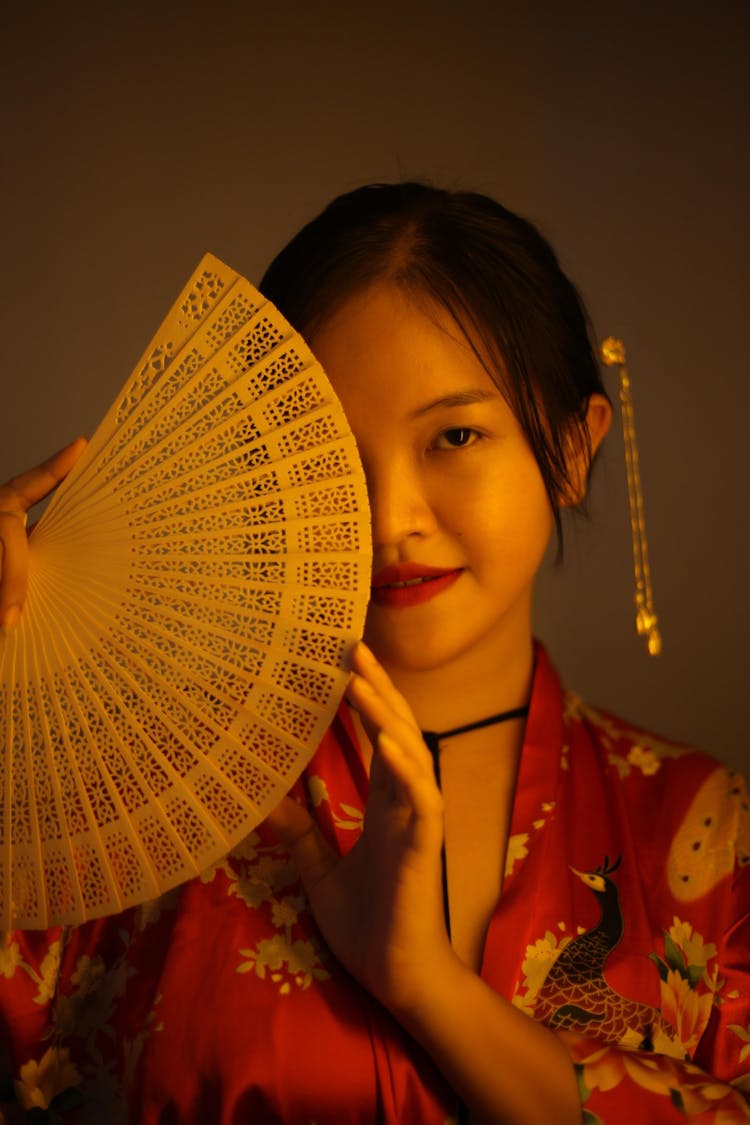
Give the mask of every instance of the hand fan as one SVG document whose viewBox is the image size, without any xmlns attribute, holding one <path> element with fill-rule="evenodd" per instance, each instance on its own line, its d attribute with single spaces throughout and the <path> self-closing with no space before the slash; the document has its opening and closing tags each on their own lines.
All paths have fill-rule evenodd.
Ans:
<svg viewBox="0 0 750 1125">
<path fill-rule="evenodd" d="M 289 788 L 312 755 L 344 692 L 348 651 L 362 631 L 370 580 L 369 514 L 365 482 L 353 437 L 328 381 L 304 342 L 259 292 L 215 257 L 204 257 L 74 469 L 53 497 L 30 538 L 30 583 L 21 625 L 0 637 L 0 726 L 5 732 L 5 752 L 0 763 L 0 927 L 34 928 L 76 923 L 149 900 L 214 863 L 258 823 Z"/>
</svg>

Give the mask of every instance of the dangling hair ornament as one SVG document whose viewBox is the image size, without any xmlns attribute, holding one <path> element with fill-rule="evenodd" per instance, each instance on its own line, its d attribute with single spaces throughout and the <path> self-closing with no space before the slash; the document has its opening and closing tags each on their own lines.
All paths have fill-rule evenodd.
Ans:
<svg viewBox="0 0 750 1125">
<path fill-rule="evenodd" d="M 636 618 L 636 626 L 638 634 L 647 638 L 647 647 L 650 655 L 659 655 L 662 645 L 657 616 L 654 607 L 649 564 L 643 500 L 630 380 L 627 372 L 625 347 L 623 341 L 614 337 L 608 337 L 601 342 L 600 357 L 606 366 L 619 366 L 621 415 L 625 453 L 634 565 Z"/>
</svg>

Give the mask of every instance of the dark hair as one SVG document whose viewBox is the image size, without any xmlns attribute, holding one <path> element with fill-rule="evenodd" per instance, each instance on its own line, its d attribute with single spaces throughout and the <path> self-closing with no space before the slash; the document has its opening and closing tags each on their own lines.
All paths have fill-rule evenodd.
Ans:
<svg viewBox="0 0 750 1125">
<path fill-rule="evenodd" d="M 429 297 L 454 318 L 479 359 L 515 412 L 537 461 L 552 507 L 561 544 L 560 503 L 577 486 L 570 473 L 570 451 L 582 452 L 590 462 L 590 443 L 585 421 L 589 395 L 605 392 L 591 342 L 587 315 L 577 291 L 561 269 L 553 250 L 532 224 L 483 194 L 442 190 L 422 183 L 370 184 L 337 197 L 290 241 L 269 266 L 259 287 L 297 329 L 309 338 L 346 298 L 380 280 L 395 283 L 414 299 Z"/>
</svg>

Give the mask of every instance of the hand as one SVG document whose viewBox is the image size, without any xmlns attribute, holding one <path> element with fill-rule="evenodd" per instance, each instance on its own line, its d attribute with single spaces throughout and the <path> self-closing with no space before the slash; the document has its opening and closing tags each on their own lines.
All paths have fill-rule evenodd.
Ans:
<svg viewBox="0 0 750 1125">
<path fill-rule="evenodd" d="M 309 813 L 289 797 L 270 815 L 271 825 L 291 850 L 320 929 L 339 961 L 392 1013 L 432 1057 L 438 1069 L 467 1105 L 473 1120 L 521 1125 L 539 1121 L 580 1122 L 580 1106 L 570 1058 L 555 1034 L 502 998 L 454 954 L 445 929 L 441 891 L 442 799 L 434 780 L 432 759 L 409 707 L 364 645 L 357 646 L 348 697 L 357 708 L 373 747 L 371 781 L 362 836 L 347 855 L 340 859 L 327 844 Z"/>
<path fill-rule="evenodd" d="M 442 903 L 441 852 L 443 836 L 442 799 L 434 779 L 432 760 L 408 705 L 368 649 L 361 643 L 355 651 L 348 697 L 357 708 L 373 747 L 370 787 L 362 836 L 345 857 L 337 857 L 308 813 L 289 797 L 268 818 L 273 828 L 292 852 L 320 929 L 337 958 L 374 995 L 399 1016 L 409 1011 L 425 992 L 444 958 L 455 958 L 445 928 Z"/>
<path fill-rule="evenodd" d="M 26 514 L 31 507 L 58 486 L 76 462 L 86 446 L 86 438 L 79 438 L 38 466 L 19 475 L 0 487 L 0 626 L 10 628 L 17 625 L 26 596 L 28 576 L 28 548 L 26 531 Z"/>
</svg>

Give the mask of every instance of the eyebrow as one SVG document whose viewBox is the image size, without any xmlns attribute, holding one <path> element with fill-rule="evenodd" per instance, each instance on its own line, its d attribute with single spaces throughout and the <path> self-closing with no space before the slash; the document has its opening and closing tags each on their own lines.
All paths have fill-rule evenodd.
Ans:
<svg viewBox="0 0 750 1125">
<path fill-rule="evenodd" d="M 430 401 L 414 410 L 411 415 L 414 418 L 420 417 L 435 409 L 441 408 L 463 406 L 483 402 L 496 397 L 496 393 L 483 388 L 478 388 L 460 391 L 442 396 Z"/>
</svg>

